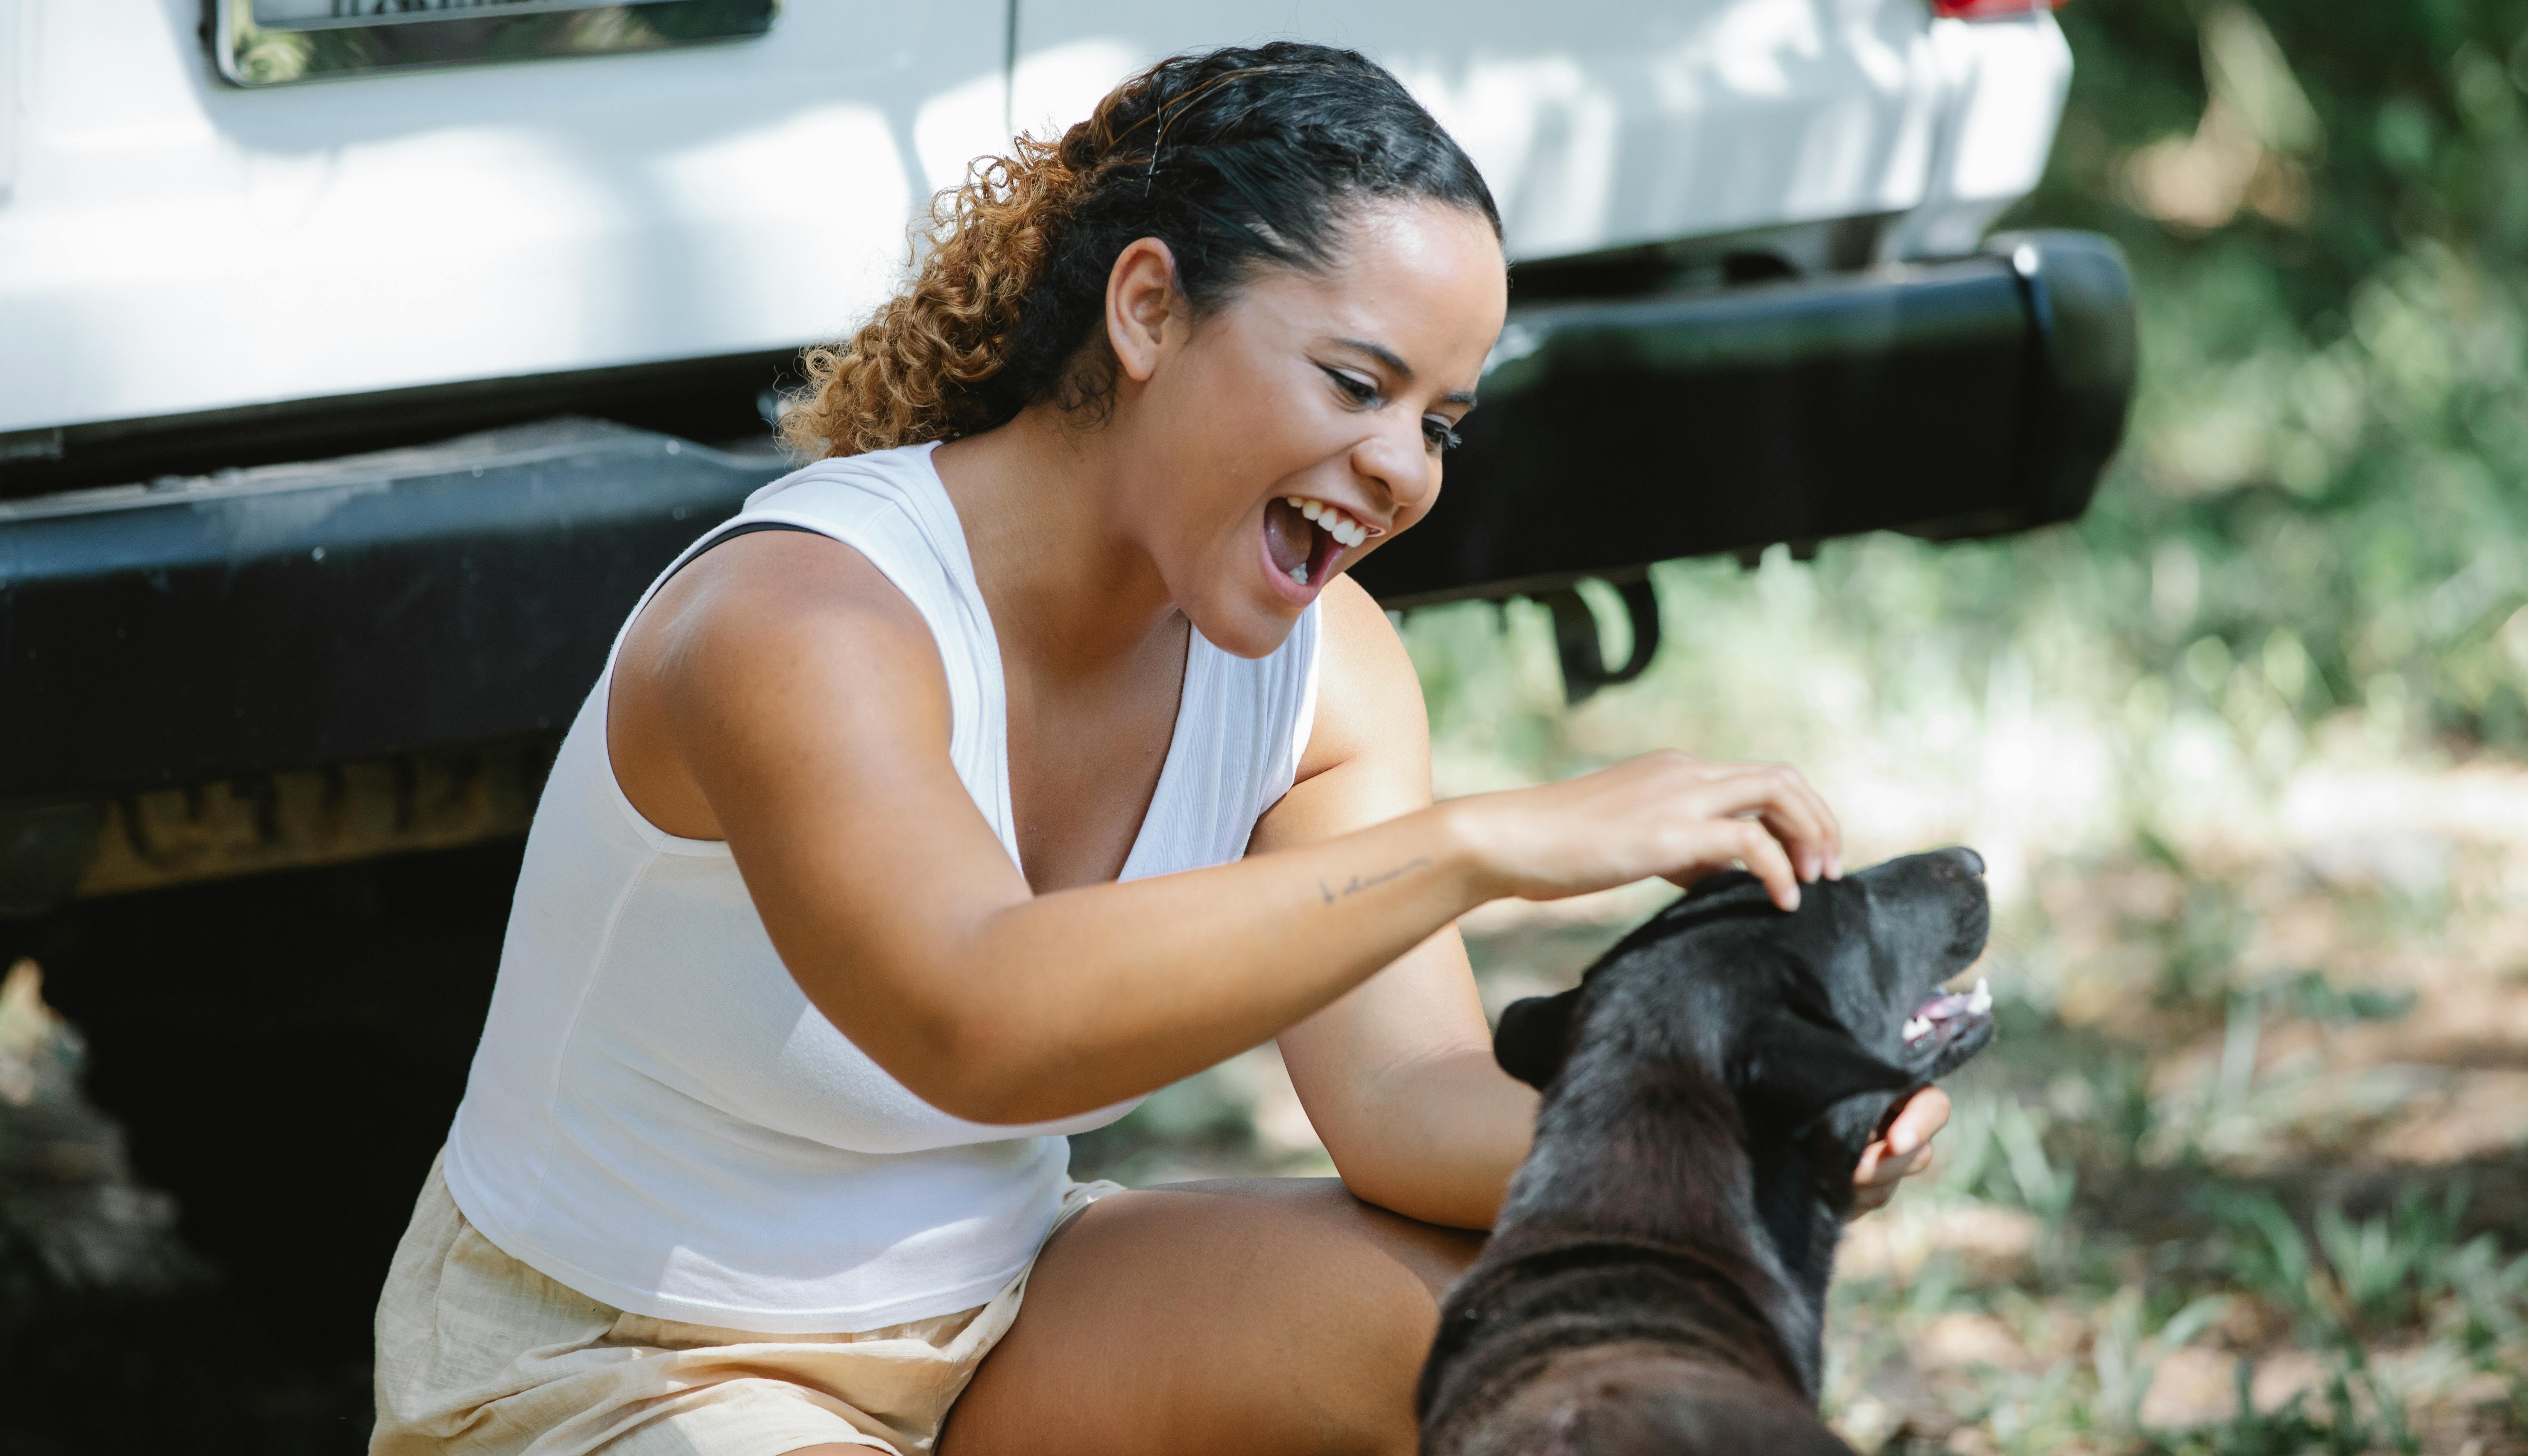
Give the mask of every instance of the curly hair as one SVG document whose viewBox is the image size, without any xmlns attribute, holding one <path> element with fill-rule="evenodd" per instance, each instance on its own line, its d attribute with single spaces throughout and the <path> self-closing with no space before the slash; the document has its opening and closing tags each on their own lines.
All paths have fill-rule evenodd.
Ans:
<svg viewBox="0 0 2528 1456">
<path fill-rule="evenodd" d="M 1099 329 L 1113 260 L 1134 239 L 1153 236 L 1169 245 L 1181 290 L 1197 317 L 1220 304 L 1262 266 L 1319 270 L 1334 262 L 1347 213 L 1367 199 L 1413 196 L 1467 208 L 1501 231 L 1496 203 L 1469 158 L 1390 74 L 1355 51 L 1280 41 L 1169 58 L 1127 79 L 1056 143 L 1019 135 L 1009 155 L 976 159 L 962 185 L 940 191 L 917 236 L 912 280 L 846 342 L 809 349 L 802 358 L 808 386 L 783 415 L 783 436 L 803 457 L 839 456 L 979 434 L 1043 399 L 1093 416 L 1112 401 L 1114 365 Z"/>
</svg>

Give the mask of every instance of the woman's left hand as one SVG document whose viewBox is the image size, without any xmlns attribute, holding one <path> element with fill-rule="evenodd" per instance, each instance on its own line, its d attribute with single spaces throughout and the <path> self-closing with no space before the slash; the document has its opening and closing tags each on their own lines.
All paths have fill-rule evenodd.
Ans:
<svg viewBox="0 0 2528 1456">
<path fill-rule="evenodd" d="M 1925 1087 L 1912 1096 L 1902 1107 L 1881 1137 L 1865 1148 L 1854 1174 L 1856 1194 L 1852 1212 L 1855 1216 L 1881 1208 L 1892 1198 L 1901 1179 L 1927 1171 L 1933 1164 L 1930 1140 L 1945 1124 L 1951 1113 L 1950 1099 L 1937 1087 Z"/>
</svg>

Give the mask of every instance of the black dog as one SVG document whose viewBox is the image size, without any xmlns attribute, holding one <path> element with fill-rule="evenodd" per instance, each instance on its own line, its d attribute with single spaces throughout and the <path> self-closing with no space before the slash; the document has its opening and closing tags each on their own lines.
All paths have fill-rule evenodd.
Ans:
<svg viewBox="0 0 2528 1456">
<path fill-rule="evenodd" d="M 1628 1456 L 1632 1453 L 1845 1453 L 1816 1414 L 1825 1288 L 1859 1156 L 1901 1096 L 1963 1064 L 1990 1039 L 1989 995 L 1940 990 L 1982 952 L 1990 920 L 1979 857 L 1955 848 L 1890 861 L 1840 880 L 1805 886 L 1801 910 L 1785 915 L 1751 875 L 1718 876 L 1650 920 L 1598 962 L 1574 990 L 1510 1006 L 1495 1038 L 1500 1065 L 1545 1092 L 1534 1144 L 1482 1257 L 1449 1291 L 1417 1396 L 1424 1456 Z"/>
</svg>

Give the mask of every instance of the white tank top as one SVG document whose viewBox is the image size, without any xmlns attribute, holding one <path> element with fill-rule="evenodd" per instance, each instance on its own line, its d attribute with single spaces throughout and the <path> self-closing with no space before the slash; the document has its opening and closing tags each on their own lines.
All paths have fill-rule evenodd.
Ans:
<svg viewBox="0 0 2528 1456">
<path fill-rule="evenodd" d="M 444 1173 L 457 1207 L 497 1247 L 580 1293 L 639 1315 L 773 1333 L 860 1330 L 980 1305 L 1027 1265 L 1049 1230 L 1067 1182 L 1068 1134 L 1112 1122 L 1132 1104 L 1023 1128 L 972 1123 L 929 1107 L 874 1064 L 812 1007 L 777 957 L 723 843 L 670 837 L 645 820 L 619 790 L 608 760 L 605 724 L 612 653 L 554 760 L 531 828 L 489 1017 L 448 1142 Z M 1002 659 L 958 518 L 922 445 L 813 464 L 767 486 L 677 558 L 658 582 L 735 526 L 771 521 L 807 528 L 853 546 L 912 600 L 935 637 L 953 704 L 952 764 L 1015 862 Z M 1314 713 L 1319 620 L 1313 605 L 1273 655 L 1243 660 L 1189 633 L 1181 706 L 1157 788 L 1120 877 L 1129 880 L 1238 859 L 1259 815 L 1289 789 Z"/>
</svg>

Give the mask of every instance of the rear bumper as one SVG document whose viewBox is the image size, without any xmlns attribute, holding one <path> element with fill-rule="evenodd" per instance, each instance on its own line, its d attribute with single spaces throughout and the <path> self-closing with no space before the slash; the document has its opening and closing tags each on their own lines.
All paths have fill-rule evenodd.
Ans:
<svg viewBox="0 0 2528 1456">
<path fill-rule="evenodd" d="M 1889 529 L 1941 539 L 2000 534 L 2077 518 L 2120 441 L 2134 380 L 2134 326 L 2129 275 L 2113 243 L 2087 234 L 2004 234 L 1980 257 L 1816 283 L 1787 283 L 1672 299 L 1575 304 L 1513 314 L 1450 461 L 1442 509 L 1355 571 L 1382 600 L 1396 606 L 1551 589 L 1587 575 L 1626 576 L 1654 561 Z"/>
<path fill-rule="evenodd" d="M 24 857 L 57 864 L 88 819 L 53 814 L 13 841 L 40 807 L 554 734 L 576 710 L 636 595 L 680 547 L 785 467 L 771 456 L 728 454 L 643 430 L 559 419 L 407 450 L 0 503 L 0 882 Z M 1989 256 L 1850 280 L 1517 311 L 1491 367 L 1435 517 L 1361 564 L 1363 583 L 1393 605 L 1554 589 L 1584 575 L 1632 576 L 1653 560 L 1891 528 L 1946 537 L 2010 531 L 2077 517 L 2120 437 L 2133 370 L 2128 276 L 2110 243 L 2070 234 L 2002 238 Z"/>
<path fill-rule="evenodd" d="M 606 422 L 561 419 L 407 450 L 0 503 L 0 800 L 119 794 L 552 732 L 567 726 L 637 595 L 680 548 L 787 466 L 771 456 L 738 456 Z"/>
</svg>

